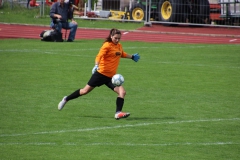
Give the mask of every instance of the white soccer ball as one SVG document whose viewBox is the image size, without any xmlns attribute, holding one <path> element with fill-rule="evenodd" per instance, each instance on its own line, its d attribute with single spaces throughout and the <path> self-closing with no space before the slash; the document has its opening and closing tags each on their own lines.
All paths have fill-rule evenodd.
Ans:
<svg viewBox="0 0 240 160">
<path fill-rule="evenodd" d="M 121 86 L 124 82 L 124 77 L 120 74 L 115 74 L 112 78 L 112 84 L 116 86 Z"/>
</svg>

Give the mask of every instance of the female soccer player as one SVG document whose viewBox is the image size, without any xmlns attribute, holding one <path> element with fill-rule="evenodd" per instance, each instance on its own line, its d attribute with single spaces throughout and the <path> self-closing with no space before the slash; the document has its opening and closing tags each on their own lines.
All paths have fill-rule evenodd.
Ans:
<svg viewBox="0 0 240 160">
<path fill-rule="evenodd" d="M 126 92 L 123 86 L 119 86 L 119 87 L 113 85 L 111 81 L 111 78 L 117 73 L 117 69 L 119 64 L 120 58 L 128 58 L 134 60 L 136 63 L 140 58 L 139 54 L 137 53 L 130 55 L 123 51 L 122 45 L 119 42 L 121 38 L 121 32 L 117 29 L 111 29 L 109 35 L 104 42 L 100 50 L 95 59 L 95 65 L 92 70 L 92 75 L 90 79 L 85 87 L 77 90 L 68 96 L 63 97 L 63 98 L 58 105 L 58 110 L 62 110 L 64 106 L 68 101 L 79 97 L 87 94 L 95 88 L 95 87 L 105 85 L 111 89 L 118 94 L 116 101 L 116 108 L 115 119 L 119 119 L 124 118 L 130 116 L 130 113 L 124 112 L 122 112 L 122 110 L 124 102 L 124 98 L 126 94 Z"/>
</svg>

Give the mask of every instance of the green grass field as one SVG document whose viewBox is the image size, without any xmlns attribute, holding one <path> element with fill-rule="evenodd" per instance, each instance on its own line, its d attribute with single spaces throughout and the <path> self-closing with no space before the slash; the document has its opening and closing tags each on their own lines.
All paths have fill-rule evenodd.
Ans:
<svg viewBox="0 0 240 160">
<path fill-rule="evenodd" d="M 102 43 L 102 40 L 78 40 L 73 43 L 49 43 L 38 40 L 14 39 L 16 40 L 0 40 L 0 114 L 1 127 L 0 132 L 0 160 L 39 159 L 53 160 L 57 159 L 80 160 L 119 160 L 123 159 L 130 160 L 194 160 L 198 159 L 205 160 L 240 160 L 240 82 L 240 45 L 179 44 L 169 43 L 121 42 L 126 52 L 131 53 L 139 52 L 141 56 L 140 62 L 136 63 L 128 59 L 122 59 L 118 70 L 125 78 L 124 86 L 127 92 L 125 99 L 124 111 L 129 111 L 132 115 L 128 119 L 114 120 L 116 94 L 104 86 L 97 88 L 87 95 L 69 102 L 61 112 L 56 109 L 61 98 L 84 86 L 90 78 L 95 57 Z"/>
</svg>

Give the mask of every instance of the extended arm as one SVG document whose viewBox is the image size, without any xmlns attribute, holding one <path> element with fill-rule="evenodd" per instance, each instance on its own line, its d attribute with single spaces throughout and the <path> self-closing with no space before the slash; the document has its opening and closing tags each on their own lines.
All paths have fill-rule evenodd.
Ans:
<svg viewBox="0 0 240 160">
<path fill-rule="evenodd" d="M 126 58 L 132 59 L 133 61 L 138 62 L 139 58 L 140 60 L 140 55 L 137 53 L 136 53 L 132 55 L 128 54 L 127 53 Z"/>
</svg>

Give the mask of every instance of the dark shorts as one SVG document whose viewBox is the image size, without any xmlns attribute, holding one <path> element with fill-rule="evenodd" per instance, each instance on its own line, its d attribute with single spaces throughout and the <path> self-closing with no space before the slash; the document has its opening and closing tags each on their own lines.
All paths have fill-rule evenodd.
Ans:
<svg viewBox="0 0 240 160">
<path fill-rule="evenodd" d="M 104 84 L 111 89 L 114 90 L 115 86 L 112 84 L 111 80 L 112 79 L 96 71 L 91 77 L 89 81 L 88 80 L 88 85 L 92 87 L 94 87 L 99 86 L 97 87 L 104 85 Z"/>
</svg>

